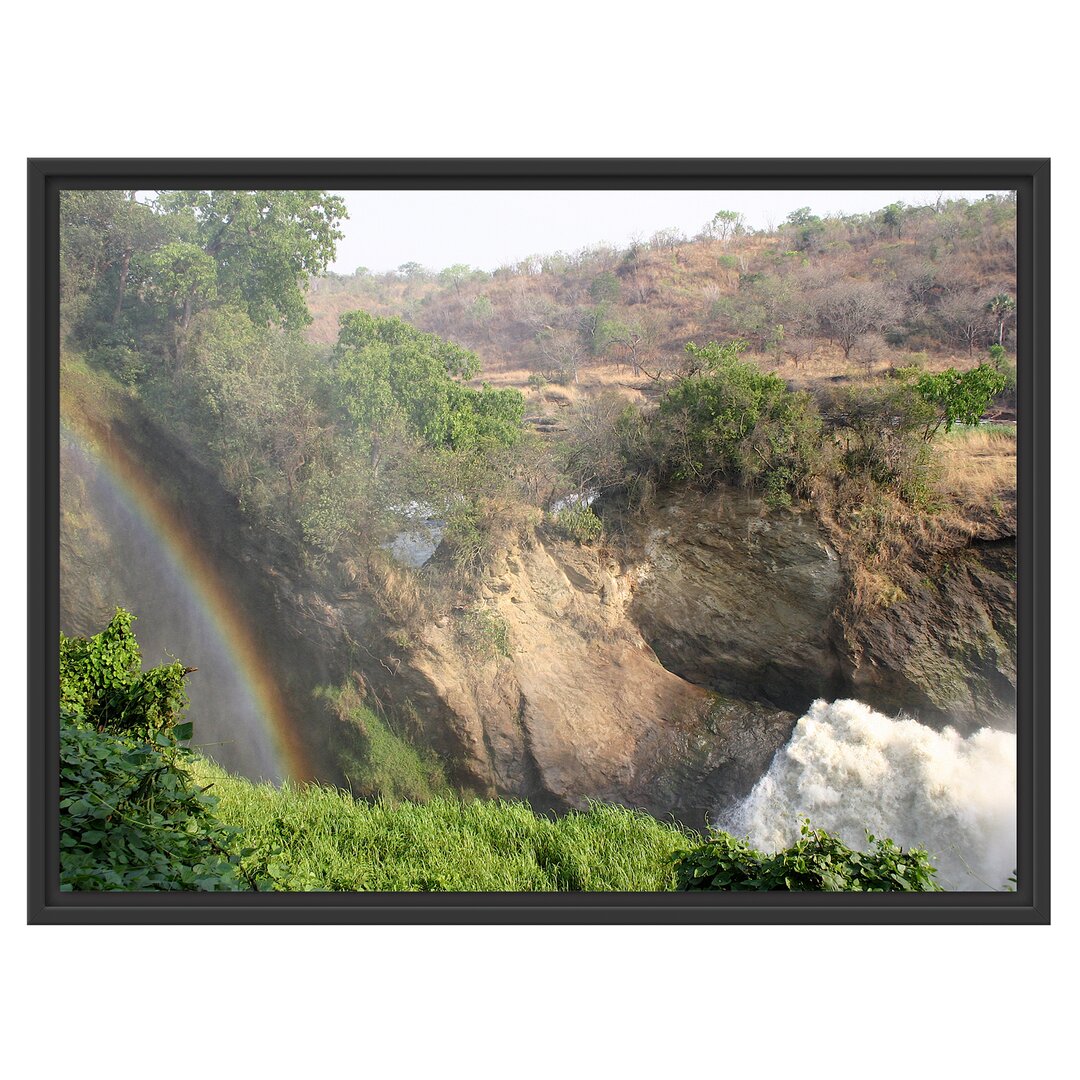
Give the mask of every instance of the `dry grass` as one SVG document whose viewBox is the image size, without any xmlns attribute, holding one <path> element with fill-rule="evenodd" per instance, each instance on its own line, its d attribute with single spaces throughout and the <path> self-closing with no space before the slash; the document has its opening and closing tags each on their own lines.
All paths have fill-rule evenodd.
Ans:
<svg viewBox="0 0 1080 1080">
<path fill-rule="evenodd" d="M 1016 425 L 984 425 L 973 429 L 958 429 L 947 435 L 938 437 L 935 448 L 940 472 L 937 488 L 953 509 L 974 523 L 983 524 L 997 522 L 1004 526 L 1015 523 L 1016 493 Z"/>
</svg>

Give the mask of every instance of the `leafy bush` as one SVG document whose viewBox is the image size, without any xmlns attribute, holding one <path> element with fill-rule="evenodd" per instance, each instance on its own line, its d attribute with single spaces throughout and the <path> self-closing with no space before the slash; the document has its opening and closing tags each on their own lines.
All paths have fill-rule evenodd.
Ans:
<svg viewBox="0 0 1080 1080">
<path fill-rule="evenodd" d="M 389 428 L 402 427 L 431 446 L 468 450 L 488 442 L 511 446 L 520 436 L 524 405 L 523 395 L 515 389 L 494 390 L 485 384 L 479 391 L 455 380 L 472 378 L 479 372 L 479 361 L 473 353 L 435 335 L 421 331 L 398 318 L 373 316 L 359 310 L 342 315 L 333 369 L 328 375 L 328 388 L 359 431 L 375 440 Z"/>
<path fill-rule="evenodd" d="M 553 517 L 553 523 L 557 531 L 566 537 L 580 543 L 591 543 L 597 541 L 603 533 L 603 522 L 590 506 L 572 506 L 558 510 Z"/>
<path fill-rule="evenodd" d="M 905 853 L 889 839 L 879 839 L 867 833 L 870 851 L 857 852 L 838 838 L 803 822 L 800 840 L 790 847 L 769 856 L 757 851 L 747 842 L 723 833 L 714 834 L 702 845 L 676 859 L 676 888 L 681 891 L 716 890 L 867 892 L 925 892 L 942 891 L 933 878 L 937 872 L 922 849 L 911 849 Z"/>
<path fill-rule="evenodd" d="M 141 672 L 138 647 L 130 629 L 134 616 L 120 608 L 104 632 L 87 639 L 61 637 L 60 780 L 60 879 L 62 891 L 87 890 L 124 891 L 292 891 L 312 887 L 310 880 L 286 869 L 277 857 L 281 846 L 265 842 L 258 849 L 243 846 L 239 829 L 222 823 L 216 815 L 218 800 L 191 775 L 204 761 L 182 744 L 192 737 L 192 723 L 178 723 L 185 700 L 178 682 L 189 671 L 177 663 Z"/>
<path fill-rule="evenodd" d="M 60 636 L 60 706 L 97 729 L 151 741 L 160 734 L 167 738 L 187 703 L 183 682 L 188 670 L 179 661 L 142 672 L 140 651 L 131 629 L 134 615 L 119 607 L 109 624 L 101 633 L 89 638 Z"/>
<path fill-rule="evenodd" d="M 132 614 L 120 608 L 103 632 L 88 639 L 60 637 L 61 725 L 60 754 L 60 868 L 62 889 L 135 891 L 187 889 L 235 891 L 246 887 L 240 864 L 252 852 L 241 850 L 235 830 L 222 826 L 212 814 L 217 800 L 195 787 L 186 768 L 192 752 L 179 744 L 192 736 L 192 724 L 178 722 L 186 700 L 181 683 L 187 671 L 178 663 L 141 672 L 139 650 L 131 631 Z"/>
<path fill-rule="evenodd" d="M 93 729 L 77 712 L 61 710 L 60 773 L 60 881 L 62 890 L 152 891 L 163 890 L 237 891 L 250 887 L 240 874 L 240 862 L 248 853 L 239 847 L 237 830 L 221 825 L 213 815 L 217 800 L 196 788 L 184 766 L 187 751 L 176 744 L 176 738 L 159 732 L 150 744 Z"/>
<path fill-rule="evenodd" d="M 685 349 L 707 373 L 686 376 L 662 397 L 656 422 L 666 470 L 676 479 L 708 488 L 722 478 L 747 485 L 763 484 L 773 504 L 788 501 L 792 495 L 809 495 L 812 477 L 821 457 L 821 420 L 809 395 L 789 391 L 781 378 L 761 372 L 754 364 L 738 359 L 747 346 L 745 341 L 733 341 L 723 345 L 713 342 L 701 348 L 690 342 Z"/>
<path fill-rule="evenodd" d="M 889 490 L 909 505 L 922 509 L 930 509 L 934 502 L 934 474 L 933 459 L 925 437 L 926 427 L 934 422 L 934 409 L 908 384 L 883 383 L 875 385 L 841 388 L 823 401 L 822 407 L 827 427 L 832 431 L 839 456 L 840 476 L 864 480 L 868 486 Z"/>
</svg>

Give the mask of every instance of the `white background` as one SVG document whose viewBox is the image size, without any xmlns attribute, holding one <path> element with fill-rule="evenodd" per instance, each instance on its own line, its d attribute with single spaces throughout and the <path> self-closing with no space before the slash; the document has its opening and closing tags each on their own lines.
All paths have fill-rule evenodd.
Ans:
<svg viewBox="0 0 1080 1080">
<path fill-rule="evenodd" d="M 1056 3 L 863 4 L 718 4 L 487 4 L 329 5 L 189 3 L 179 5 L 59 4 L 15 7 L 5 20 L 2 177 L 8 242 L 2 266 L 6 354 L 3 408 L 4 601 L 3 700 L 6 707 L 4 983 L 10 993 L 2 1055 L 20 1074 L 96 1076 L 512 1076 L 843 1075 L 960 1077 L 1057 1074 L 1068 1069 L 1075 1002 L 1076 857 L 1073 850 L 1077 710 L 1067 680 L 1074 649 L 1075 574 L 1067 562 L 1074 530 L 1070 426 L 1078 365 L 1068 339 L 1077 284 L 1074 40 Z M 239 156 L 1052 156 L 1054 167 L 1058 363 L 1054 383 L 1057 567 L 1055 580 L 1054 919 L 1053 927 L 476 928 L 278 927 L 26 928 L 24 886 L 24 339 L 25 159 L 29 156 Z"/>
</svg>

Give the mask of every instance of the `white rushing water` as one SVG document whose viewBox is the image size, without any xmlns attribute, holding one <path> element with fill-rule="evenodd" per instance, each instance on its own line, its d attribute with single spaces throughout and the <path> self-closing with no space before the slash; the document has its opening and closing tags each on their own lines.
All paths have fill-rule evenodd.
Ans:
<svg viewBox="0 0 1080 1080">
<path fill-rule="evenodd" d="M 799 721 L 787 746 L 777 753 L 770 768 L 743 803 L 719 819 L 720 827 L 766 851 L 776 851 L 798 840 L 801 819 L 838 836 L 852 847 L 866 848 L 865 829 L 878 837 L 888 837 L 904 848 L 918 846 L 927 850 L 938 869 L 938 880 L 945 889 L 975 891 L 1004 888 L 1016 865 L 1016 735 L 987 727 L 964 739 L 950 727 L 940 732 L 909 719 L 889 718 L 852 699 L 830 703 L 819 699 Z"/>
</svg>

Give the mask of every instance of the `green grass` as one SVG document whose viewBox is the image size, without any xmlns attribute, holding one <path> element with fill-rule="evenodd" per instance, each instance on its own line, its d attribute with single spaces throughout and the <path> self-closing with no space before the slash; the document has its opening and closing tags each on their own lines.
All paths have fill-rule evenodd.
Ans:
<svg viewBox="0 0 1080 1080">
<path fill-rule="evenodd" d="M 967 443 L 974 441 L 983 443 L 999 441 L 1006 442 L 1015 442 L 1017 435 L 1017 424 L 1003 423 L 986 423 L 972 426 L 959 425 L 955 426 L 950 433 L 939 432 L 937 439 L 948 444 Z"/>
<path fill-rule="evenodd" d="M 673 857 L 691 849 L 700 839 L 678 827 L 661 823 L 643 813 L 600 804 L 556 819 L 538 816 L 523 802 L 463 801 L 441 796 L 424 803 L 362 802 L 337 789 L 314 785 L 257 785 L 227 773 L 209 761 L 198 760 L 195 779 L 219 799 L 216 815 L 226 824 L 242 828 L 246 846 L 275 850 L 282 876 L 293 890 L 369 891 L 665 891 L 674 889 Z"/>
<path fill-rule="evenodd" d="M 335 742 L 336 755 L 352 794 L 362 797 L 379 797 L 391 804 L 406 800 L 425 802 L 438 795 L 449 796 L 454 793 L 439 758 L 428 749 L 416 746 L 396 733 L 387 721 L 366 706 L 355 690 L 344 687 L 339 689 L 323 688 L 318 695 L 326 701 L 341 723 Z"/>
</svg>

